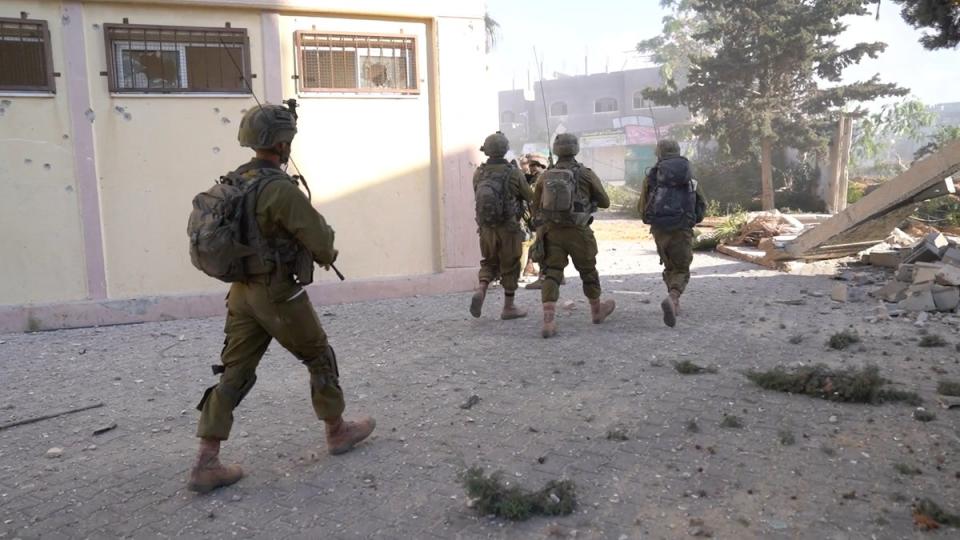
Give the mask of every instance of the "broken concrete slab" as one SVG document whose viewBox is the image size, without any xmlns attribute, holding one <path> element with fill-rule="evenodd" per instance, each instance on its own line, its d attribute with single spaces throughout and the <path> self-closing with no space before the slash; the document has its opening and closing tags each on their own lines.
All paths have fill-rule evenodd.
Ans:
<svg viewBox="0 0 960 540">
<path fill-rule="evenodd" d="M 772 258 L 781 260 L 788 259 L 813 259 L 832 258 L 854 254 L 885 239 L 899 223 L 914 212 L 919 203 L 932 198 L 957 192 L 951 175 L 960 171 L 960 140 L 946 145 L 939 151 L 917 162 L 906 171 L 873 191 L 854 204 L 817 226 L 805 231 L 782 248 L 769 251 Z"/>
<path fill-rule="evenodd" d="M 909 312 L 921 312 L 936 311 L 937 308 L 932 291 L 928 288 L 920 290 L 911 290 L 906 298 L 898 304 L 898 307 Z"/>
<path fill-rule="evenodd" d="M 905 263 L 940 261 L 943 254 L 949 246 L 946 238 L 940 232 L 931 232 L 913 247 L 912 252 L 903 259 Z"/>
<path fill-rule="evenodd" d="M 934 285 L 931 291 L 937 310 L 944 312 L 955 310 L 960 304 L 960 290 L 956 287 L 938 285 Z"/>
<path fill-rule="evenodd" d="M 727 255 L 736 259 L 752 263 L 770 268 L 776 268 L 776 264 L 767 257 L 767 252 L 761 249 L 744 246 L 738 246 L 721 244 L 716 247 L 717 252 Z"/>
<path fill-rule="evenodd" d="M 951 264 L 946 264 L 937 271 L 935 275 L 935 282 L 942 285 L 953 286 L 955 287 L 960 286 L 960 266 L 956 266 Z"/>
<path fill-rule="evenodd" d="M 914 281 L 915 267 L 913 264 L 901 264 L 897 269 L 895 276 L 896 280 L 908 283 L 912 283 Z"/>
<path fill-rule="evenodd" d="M 960 249 L 954 246 L 950 246 L 944 253 L 941 259 L 945 263 L 960 267 Z"/>
<path fill-rule="evenodd" d="M 920 283 L 933 282 L 937 274 L 937 273 L 945 266 L 939 263 L 932 263 L 918 262 L 913 264 L 914 267 L 912 283 Z"/>
<path fill-rule="evenodd" d="M 847 302 L 849 298 L 849 294 L 847 285 L 843 283 L 836 283 L 832 286 L 831 295 L 831 299 L 838 302 Z"/>
<path fill-rule="evenodd" d="M 882 299 L 888 302 L 896 303 L 901 301 L 906 298 L 910 284 L 896 280 L 892 280 L 885 285 L 871 294 L 875 297 Z"/>
<path fill-rule="evenodd" d="M 901 253 L 897 251 L 878 251 L 867 253 L 864 262 L 873 266 L 889 268 L 897 268 L 903 261 L 903 257 Z"/>
</svg>

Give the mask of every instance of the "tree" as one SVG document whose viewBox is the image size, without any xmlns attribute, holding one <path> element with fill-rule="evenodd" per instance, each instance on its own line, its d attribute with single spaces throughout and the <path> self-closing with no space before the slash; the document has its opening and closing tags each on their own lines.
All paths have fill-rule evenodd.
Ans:
<svg viewBox="0 0 960 540">
<path fill-rule="evenodd" d="M 867 56 L 874 58 L 887 47 L 882 42 L 860 43 L 842 50 L 835 41 L 847 27 L 839 21 L 847 15 L 861 15 L 867 12 L 865 0 L 685 0 L 676 6 L 690 10 L 703 19 L 703 29 L 692 36 L 703 43 L 702 54 L 691 57 L 687 86 L 680 87 L 674 78 L 668 79 L 664 87 L 644 90 L 644 96 L 659 104 L 684 105 L 698 118 L 693 132 L 703 140 L 715 139 L 724 153 L 741 156 L 760 153 L 762 208 L 773 209 L 772 153 L 774 145 L 806 151 L 821 151 L 827 147 L 836 114 L 848 104 L 873 100 L 878 97 L 904 95 L 908 91 L 893 84 L 882 83 L 876 75 L 869 80 L 840 85 L 844 69 Z"/>
<path fill-rule="evenodd" d="M 907 139 L 918 143 L 927 137 L 924 128 L 932 126 L 936 117 L 920 100 L 912 99 L 882 106 L 876 113 L 863 117 L 859 122 L 852 142 L 851 161 L 858 165 L 868 164 L 888 157 L 890 150 L 898 140 Z M 901 156 L 895 156 L 901 171 L 906 168 L 902 163 Z"/>
<path fill-rule="evenodd" d="M 960 44 L 960 1 L 956 0 L 894 0 L 894 2 L 902 6 L 901 15 L 911 25 L 919 29 L 932 29 L 934 33 L 924 35 L 920 40 L 921 44 L 928 49 L 952 48 Z"/>
</svg>

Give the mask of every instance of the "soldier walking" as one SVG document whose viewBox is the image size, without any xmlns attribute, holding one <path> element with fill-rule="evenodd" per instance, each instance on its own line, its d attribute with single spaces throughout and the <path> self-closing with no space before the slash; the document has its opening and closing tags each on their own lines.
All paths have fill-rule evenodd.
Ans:
<svg viewBox="0 0 960 540">
<path fill-rule="evenodd" d="M 662 274 L 668 293 L 661 303 L 664 324 L 674 328 L 680 309 L 679 300 L 690 280 L 690 267 L 693 256 L 693 227 L 703 220 L 706 207 L 705 200 L 696 180 L 692 178 L 692 170 L 688 159 L 680 154 L 679 144 L 673 140 L 660 140 L 656 148 L 657 163 L 650 170 L 643 182 L 638 207 L 644 223 L 649 224 L 651 233 L 654 238 L 661 263 L 664 267 Z"/>
<path fill-rule="evenodd" d="M 507 320 L 526 317 L 527 311 L 515 305 L 515 298 L 521 266 L 523 235 L 519 220 L 523 212 L 523 204 L 531 202 L 533 193 L 519 168 L 509 163 L 504 157 L 509 149 L 509 142 L 505 135 L 498 131 L 486 138 L 480 149 L 489 159 L 474 172 L 473 180 L 476 208 L 476 219 L 482 257 L 477 286 L 470 302 L 470 312 L 473 317 L 480 317 L 489 284 L 499 277 L 504 290 L 504 304 L 500 319 Z"/>
<path fill-rule="evenodd" d="M 188 486 L 192 491 L 205 492 L 237 482 L 244 474 L 238 465 L 223 466 L 219 460 L 221 442 L 228 439 L 234 419 L 233 411 L 255 384 L 257 366 L 272 340 L 276 340 L 306 366 L 310 377 L 310 396 L 316 416 L 325 423 L 327 447 L 330 454 L 340 454 L 350 450 L 374 431 L 375 421 L 368 416 L 352 422 L 341 417 L 345 407 L 336 358 L 304 287 L 312 281 L 313 262 L 328 267 L 335 262 L 334 232 L 299 188 L 297 181 L 280 169 L 289 159 L 291 144 L 297 131 L 295 110 L 273 104 L 250 109 L 241 120 L 238 137 L 241 146 L 252 148 L 256 154 L 252 160 L 224 177 L 224 183 L 241 190 L 243 209 L 240 218 L 244 243 L 254 253 L 240 259 L 241 276 L 221 279 L 233 281 L 227 299 L 226 336 L 219 366 L 214 366 L 214 373 L 220 373 L 220 382 L 206 390 L 198 406 L 201 413 L 197 432 L 200 442 L 196 462 L 190 474 Z M 195 229 L 198 203 L 196 199 L 189 229 L 193 245 L 206 241 Z M 196 266 L 210 249 L 190 249 Z M 227 261 L 203 261 L 206 267 Z"/>
<path fill-rule="evenodd" d="M 556 334 L 555 315 L 561 281 L 569 258 L 581 276 L 583 292 L 590 302 L 592 323 L 600 324 L 616 309 L 614 300 L 601 300 L 601 287 L 596 267 L 597 243 L 590 225 L 593 219 L 591 214 L 598 208 L 608 208 L 611 203 L 598 175 L 574 159 L 580 148 L 578 138 L 572 134 L 560 134 L 554 139 L 553 152 L 559 158 L 557 164 L 541 174 L 535 188 L 534 203 L 534 215 L 537 223 L 541 223 L 536 234 L 542 239 L 544 250 L 542 265 L 545 277 L 541 291 L 543 310 L 542 337 L 548 338 Z"/>
</svg>

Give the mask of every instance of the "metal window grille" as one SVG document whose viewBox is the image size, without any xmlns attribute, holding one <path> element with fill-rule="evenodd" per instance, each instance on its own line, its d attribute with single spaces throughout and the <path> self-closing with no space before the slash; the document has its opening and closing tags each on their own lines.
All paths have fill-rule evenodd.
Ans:
<svg viewBox="0 0 960 540">
<path fill-rule="evenodd" d="M 614 112 L 618 111 L 618 103 L 616 99 L 612 98 L 600 98 L 595 103 L 595 113 Z"/>
<path fill-rule="evenodd" d="M 0 18 L 0 90 L 19 91 L 55 92 L 55 88 L 50 37 L 46 21 Z"/>
<path fill-rule="evenodd" d="M 633 96 L 633 109 L 642 109 L 647 107 L 646 102 L 642 95 L 642 91 L 636 91 Z"/>
<path fill-rule="evenodd" d="M 250 79 L 250 61 L 249 44 L 246 29 L 182 27 L 106 24 L 105 29 L 110 92 L 147 93 L 250 93 L 243 78 Z"/>
<path fill-rule="evenodd" d="M 360 92 L 414 94 L 419 93 L 417 73 L 417 45 L 415 36 L 387 35 L 335 34 L 298 31 L 295 37 L 299 67 L 298 83 L 301 91 L 312 92 Z"/>
</svg>

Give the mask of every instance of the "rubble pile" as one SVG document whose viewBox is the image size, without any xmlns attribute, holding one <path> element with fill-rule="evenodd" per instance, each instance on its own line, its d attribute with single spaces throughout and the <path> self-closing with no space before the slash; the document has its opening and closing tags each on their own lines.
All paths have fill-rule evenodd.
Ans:
<svg viewBox="0 0 960 540">
<path fill-rule="evenodd" d="M 947 237 L 939 232 L 933 231 L 911 245 L 904 246 L 910 237 L 898 229 L 884 242 L 861 254 L 861 261 L 876 266 L 894 269 L 893 279 L 869 294 L 883 302 L 895 304 L 897 310 L 905 312 L 949 312 L 957 310 L 960 300 L 960 239 Z"/>
<path fill-rule="evenodd" d="M 775 211 L 750 213 L 746 222 L 741 228 L 737 236 L 726 244 L 732 245 L 751 246 L 755 247 L 760 246 L 761 241 L 766 238 L 774 238 L 785 237 L 792 238 L 804 231 L 804 224 L 792 216 Z"/>
</svg>

